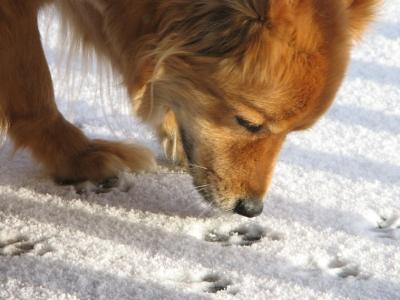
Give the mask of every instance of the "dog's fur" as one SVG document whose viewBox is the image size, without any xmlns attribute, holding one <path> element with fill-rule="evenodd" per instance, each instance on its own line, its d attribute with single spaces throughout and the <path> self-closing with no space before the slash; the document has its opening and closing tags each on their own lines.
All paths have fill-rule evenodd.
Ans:
<svg viewBox="0 0 400 300">
<path fill-rule="evenodd" d="M 153 169 L 155 162 L 152 154 L 144 148 L 134 145 L 88 139 L 82 132 L 63 118 L 55 106 L 52 82 L 41 44 L 37 23 L 37 13 L 42 6 L 54 2 L 74 33 L 75 41 L 85 48 L 92 48 L 99 55 L 109 60 L 115 70 L 122 75 L 137 115 L 156 128 L 167 153 L 175 160 L 187 166 L 206 199 L 226 210 L 232 210 L 239 199 L 254 199 L 261 201 L 268 187 L 276 159 L 288 132 L 310 128 L 329 107 L 344 76 L 352 43 L 359 38 L 373 15 L 379 0 L 107 0 L 2 0 L 0 4 L 0 128 L 5 129 L 17 148 L 28 148 L 36 160 L 42 163 L 56 181 L 63 183 L 74 183 L 87 180 L 100 183 L 126 169 L 134 171 Z"/>
</svg>

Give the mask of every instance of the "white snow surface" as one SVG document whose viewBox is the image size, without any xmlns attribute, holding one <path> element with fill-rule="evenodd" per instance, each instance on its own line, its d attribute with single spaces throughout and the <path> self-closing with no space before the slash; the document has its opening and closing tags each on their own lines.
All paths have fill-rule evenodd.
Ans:
<svg viewBox="0 0 400 300">
<path fill-rule="evenodd" d="M 353 299 L 400 299 L 400 1 L 392 0 L 386 2 L 376 23 L 353 52 L 353 59 L 345 81 L 331 110 L 314 128 L 305 132 L 292 134 L 284 146 L 266 202 L 264 213 L 255 219 L 223 214 L 209 208 L 202 200 L 193 186 L 189 175 L 163 167 L 155 174 L 124 174 L 120 187 L 99 195 L 89 189 L 79 195 L 74 188 L 55 185 L 31 159 L 28 152 L 18 152 L 13 158 L 11 144 L 7 141 L 0 150 L 0 299 Z M 67 118 L 82 128 L 89 136 L 113 139 L 134 139 L 151 148 L 161 157 L 161 152 L 151 131 L 129 115 L 125 97 L 119 85 L 112 84 L 110 93 L 100 95 L 96 69 L 73 64 L 68 73 L 75 83 L 70 84 L 64 76 L 65 70 L 59 67 L 59 54 L 65 45 L 57 41 L 53 25 L 41 27 L 45 37 L 45 47 L 55 83 L 58 106 Z M 99 101 L 108 95 L 120 95 L 111 100 Z"/>
</svg>

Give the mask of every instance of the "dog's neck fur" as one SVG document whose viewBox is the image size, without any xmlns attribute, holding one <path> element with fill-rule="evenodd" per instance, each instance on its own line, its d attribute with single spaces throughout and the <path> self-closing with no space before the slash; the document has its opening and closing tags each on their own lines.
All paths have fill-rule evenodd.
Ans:
<svg viewBox="0 0 400 300">
<path fill-rule="evenodd" d="M 115 69 L 123 75 L 128 87 L 132 87 L 132 91 L 139 88 L 143 85 L 147 78 L 138 78 L 136 74 L 140 74 L 144 75 L 143 70 L 132 70 L 132 66 L 138 66 L 139 52 L 144 50 L 142 40 L 145 35 L 148 36 L 155 32 L 154 20 L 159 1 L 146 1 L 140 0 L 133 6 L 131 1 L 94 0 L 74 1 L 64 0 L 55 3 L 62 10 L 62 14 L 71 26 L 74 35 L 82 41 L 82 47 L 94 48 L 96 53 L 105 56 L 111 63 Z"/>
</svg>

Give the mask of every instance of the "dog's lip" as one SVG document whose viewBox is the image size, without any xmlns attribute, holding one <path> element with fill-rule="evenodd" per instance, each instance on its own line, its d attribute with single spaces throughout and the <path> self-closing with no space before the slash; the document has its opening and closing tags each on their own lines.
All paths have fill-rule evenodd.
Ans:
<svg viewBox="0 0 400 300">
<path fill-rule="evenodd" d="M 201 189 L 195 188 L 202 197 L 204 201 L 212 205 L 212 207 L 220 211 L 229 213 L 233 213 L 233 207 L 225 207 L 221 206 L 221 202 L 217 200 L 222 198 L 218 196 L 214 189 L 214 185 L 209 182 L 209 176 L 215 176 L 218 180 L 222 180 L 222 177 L 218 175 L 215 171 L 210 168 L 197 168 L 195 163 L 193 167 L 189 165 L 188 169 L 193 179 L 193 183 L 195 187 L 202 187 Z M 199 175 L 195 173 L 197 172 L 201 172 L 204 177 L 200 180 L 196 178 Z M 197 170 L 194 172 L 192 171 Z"/>
<path fill-rule="evenodd" d="M 197 190 L 204 200 L 210 203 L 214 203 L 214 198 L 206 186 L 205 188 L 201 189 L 197 189 Z"/>
<path fill-rule="evenodd" d="M 201 196 L 205 202 L 210 203 L 213 207 L 218 208 L 218 206 L 215 200 L 215 197 L 213 192 L 210 188 L 210 184 L 208 182 L 204 182 L 200 184 L 197 184 L 194 173 L 190 175 L 193 177 L 193 182 L 195 187 L 200 186 L 205 186 L 200 189 L 196 188 L 196 189 Z"/>
<path fill-rule="evenodd" d="M 212 208 L 213 208 L 221 212 L 228 213 L 233 213 L 233 207 L 225 207 L 221 206 L 219 202 L 217 201 L 218 197 L 216 197 L 213 191 L 207 188 L 199 190 L 198 191 L 200 195 L 201 195 L 203 200 L 208 203 L 211 204 Z"/>
</svg>

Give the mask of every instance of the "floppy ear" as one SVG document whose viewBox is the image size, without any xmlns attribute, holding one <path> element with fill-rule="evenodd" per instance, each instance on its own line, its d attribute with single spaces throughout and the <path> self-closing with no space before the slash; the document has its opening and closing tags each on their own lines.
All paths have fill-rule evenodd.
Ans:
<svg viewBox="0 0 400 300">
<path fill-rule="evenodd" d="M 269 0 L 198 0 L 194 1 L 180 0 L 175 0 L 171 1 L 161 1 L 161 9 L 163 12 L 160 23 L 160 35 L 162 39 L 168 36 L 178 35 L 183 41 L 185 50 L 207 56 L 218 57 L 230 55 L 243 51 L 243 48 L 249 40 L 258 24 L 258 27 L 267 22 L 266 15 L 268 14 Z M 185 14 L 180 13 L 185 10 Z"/>
<path fill-rule="evenodd" d="M 359 40 L 364 32 L 367 26 L 373 19 L 376 13 L 378 5 L 382 0 L 345 0 L 348 6 L 349 16 L 349 28 L 351 36 L 355 40 Z"/>
</svg>

